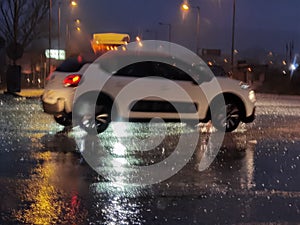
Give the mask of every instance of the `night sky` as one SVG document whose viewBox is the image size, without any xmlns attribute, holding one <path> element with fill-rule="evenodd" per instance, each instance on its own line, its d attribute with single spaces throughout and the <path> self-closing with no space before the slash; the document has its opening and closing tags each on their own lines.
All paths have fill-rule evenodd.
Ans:
<svg viewBox="0 0 300 225">
<path fill-rule="evenodd" d="M 129 33 L 133 40 L 136 35 L 140 35 L 145 39 L 155 39 L 168 40 L 168 26 L 164 26 L 157 24 L 160 22 L 171 24 L 172 28 L 172 42 L 181 44 L 191 49 L 195 49 L 196 43 L 196 26 L 197 10 L 193 7 L 190 12 L 184 15 L 180 9 L 182 0 L 78 0 L 79 6 L 70 13 L 72 18 L 80 18 L 82 22 L 82 26 L 85 32 L 89 34 L 97 32 L 122 32 Z M 299 50 L 300 27 L 299 23 L 300 19 L 300 1 L 296 0 L 236 0 L 236 26 L 235 35 L 236 39 L 235 46 L 238 50 L 257 49 L 262 49 L 268 51 L 275 51 L 284 54 L 286 43 L 294 41 L 295 51 Z M 220 48 L 223 52 L 230 51 L 231 47 L 232 7 L 234 0 L 194 0 L 189 2 L 191 6 L 200 6 L 200 48 Z"/>
</svg>

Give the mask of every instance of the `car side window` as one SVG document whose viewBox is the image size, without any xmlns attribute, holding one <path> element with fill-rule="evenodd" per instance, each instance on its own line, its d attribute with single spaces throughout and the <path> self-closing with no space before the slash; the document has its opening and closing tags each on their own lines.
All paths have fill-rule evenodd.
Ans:
<svg viewBox="0 0 300 225">
<path fill-rule="evenodd" d="M 78 72 L 83 66 L 84 65 L 89 62 L 83 61 L 78 60 L 78 57 L 72 57 L 70 58 L 69 58 L 64 61 L 57 67 L 55 71 L 60 72 Z"/>
<path fill-rule="evenodd" d="M 153 69 L 156 76 L 164 77 L 164 78 L 172 80 L 185 81 L 193 81 L 193 79 L 186 73 L 182 70 L 172 65 L 160 62 L 152 62 Z"/>
<path fill-rule="evenodd" d="M 138 77 L 144 77 L 153 76 L 153 72 L 150 63 L 146 61 L 147 62 L 139 62 L 131 64 L 122 68 L 115 73 L 114 76 L 121 76 Z"/>
</svg>

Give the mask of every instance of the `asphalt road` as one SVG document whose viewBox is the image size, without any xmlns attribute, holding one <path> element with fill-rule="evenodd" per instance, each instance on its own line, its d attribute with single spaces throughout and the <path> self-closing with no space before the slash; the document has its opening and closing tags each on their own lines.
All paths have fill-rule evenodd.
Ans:
<svg viewBox="0 0 300 225">
<path fill-rule="evenodd" d="M 172 225 L 207 224 L 300 224 L 300 97 L 267 95 L 257 95 L 257 117 L 254 123 L 240 126 L 236 132 L 225 135 L 221 149 L 211 165 L 207 169 L 203 170 L 203 160 L 215 142 L 210 132 L 203 132 L 208 126 L 201 126 L 198 130 L 179 124 L 169 124 L 150 129 L 141 124 L 126 124 L 127 131 L 121 132 L 122 146 L 110 130 L 96 138 L 88 138 L 77 128 L 67 132 L 53 121 L 51 116 L 43 114 L 39 99 L 16 98 L 6 95 L 0 95 L 0 203 L 1 213 L 0 224 L 117 224 L 168 224 Z M 186 137 L 183 145 L 185 150 L 190 149 L 192 144 L 188 139 L 195 136 L 199 137 L 191 159 L 180 153 L 177 156 L 184 160 L 184 167 L 173 176 L 161 182 L 149 185 L 142 185 L 132 182 L 121 182 L 130 177 L 139 177 L 130 170 L 120 170 L 125 160 L 139 166 L 149 166 L 169 157 L 182 136 Z M 138 154 L 135 150 L 159 139 L 162 130 L 168 133 L 158 146 Z M 110 157 L 89 150 L 99 142 L 109 150 Z M 161 176 L 165 174 L 164 166 L 155 172 Z M 101 174 L 94 171 L 92 167 L 101 167 Z M 117 166 L 113 163 L 112 159 L 117 159 Z M 90 156 L 90 160 L 86 160 L 85 154 Z M 142 142 L 147 139 L 148 143 Z"/>
</svg>

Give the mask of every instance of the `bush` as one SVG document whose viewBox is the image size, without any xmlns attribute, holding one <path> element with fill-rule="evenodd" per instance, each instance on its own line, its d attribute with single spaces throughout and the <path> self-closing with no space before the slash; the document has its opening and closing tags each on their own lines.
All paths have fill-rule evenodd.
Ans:
<svg viewBox="0 0 300 225">
<path fill-rule="evenodd" d="M 269 68 L 266 73 L 265 80 L 262 86 L 259 87 L 258 92 L 270 93 L 279 94 L 288 94 L 286 95 L 293 94 L 300 94 L 300 74 L 299 72 L 299 76 L 293 76 L 291 80 L 291 75 L 287 74 L 283 74 L 283 70 L 281 69 L 273 68 Z"/>
</svg>

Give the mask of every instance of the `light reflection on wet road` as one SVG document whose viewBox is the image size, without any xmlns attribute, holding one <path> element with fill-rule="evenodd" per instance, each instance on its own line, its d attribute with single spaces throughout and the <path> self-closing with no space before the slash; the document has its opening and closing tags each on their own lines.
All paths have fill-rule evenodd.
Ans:
<svg viewBox="0 0 300 225">
<path fill-rule="evenodd" d="M 0 95 L 0 183 L 1 215 L 0 224 L 146 224 L 262 224 L 271 223 L 300 224 L 300 218 L 300 140 L 299 136 L 300 114 L 300 98 L 294 97 L 290 98 L 268 95 L 258 96 L 257 120 L 252 124 L 244 125 L 237 132 L 226 135 L 221 151 L 211 166 L 206 170 L 201 172 L 199 165 L 203 152 L 208 144 L 205 133 L 199 133 L 199 141 L 194 156 L 180 172 L 164 182 L 149 186 L 114 183 L 99 175 L 86 163 L 78 150 L 85 150 L 76 145 L 75 137 L 81 135 L 76 129 L 68 133 L 61 132 L 62 128 L 54 123 L 51 117 L 43 113 L 38 99 L 26 99 Z M 176 143 L 178 133 L 187 135 L 194 131 L 184 126 L 168 124 L 168 136 L 161 145 L 148 155 L 143 154 L 117 155 L 120 159 L 128 157 L 135 163 L 154 163 L 169 155 Z M 132 133 L 127 137 L 124 137 L 134 150 L 136 144 L 131 141 L 130 135 L 149 136 L 153 134 L 140 124 L 130 124 Z M 109 134 L 103 135 L 99 139 L 110 148 L 114 155 L 114 137 Z"/>
</svg>

